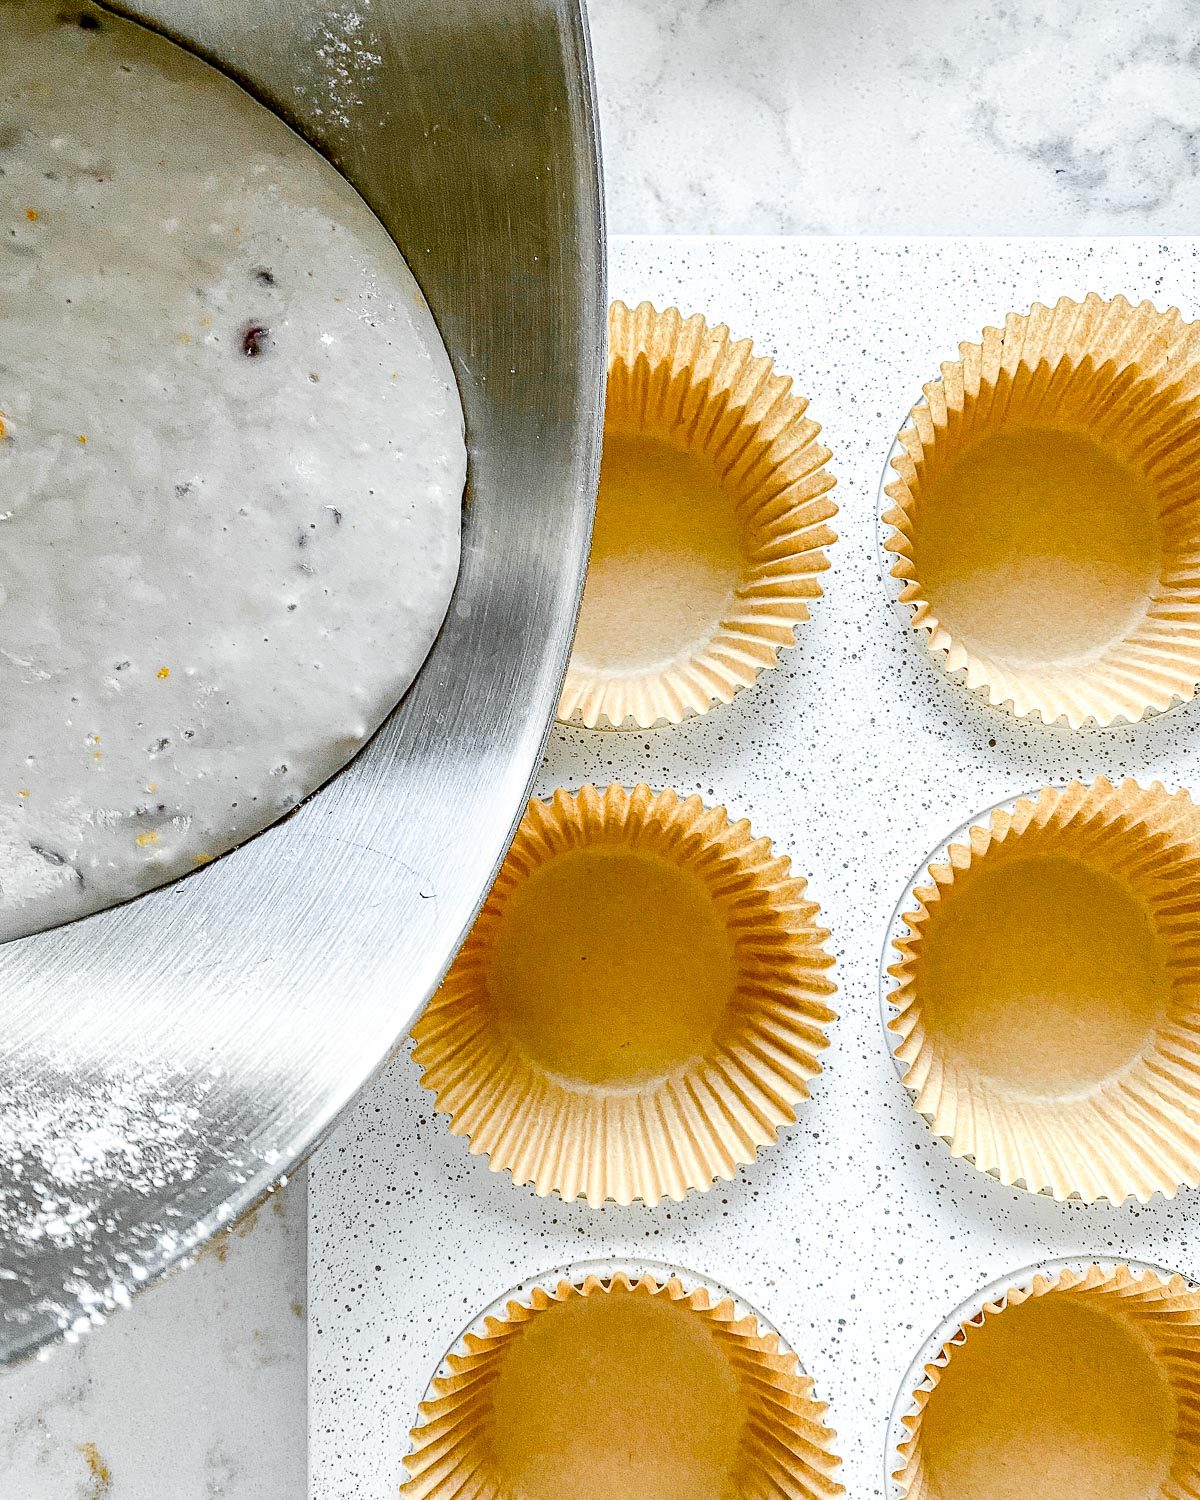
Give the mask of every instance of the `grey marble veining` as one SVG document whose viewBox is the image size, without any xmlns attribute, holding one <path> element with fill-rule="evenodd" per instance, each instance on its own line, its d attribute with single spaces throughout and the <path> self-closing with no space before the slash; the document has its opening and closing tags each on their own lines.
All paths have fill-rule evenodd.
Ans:
<svg viewBox="0 0 1200 1500">
<path fill-rule="evenodd" d="M 290 1500 L 304 1495 L 306 1468 L 306 1345 L 304 1289 L 306 1191 L 302 1180 L 273 1195 L 255 1216 L 202 1253 L 194 1265 L 144 1292 L 129 1309 L 74 1344 L 52 1350 L 46 1359 L 0 1374 L 0 1495 L 9 1500 Z"/>
<path fill-rule="evenodd" d="M 1200 8 L 1186 0 L 1048 0 L 744 0 L 591 0 L 590 10 L 600 93 L 610 224 L 615 233 L 1192 233 L 1200 222 Z"/>
</svg>

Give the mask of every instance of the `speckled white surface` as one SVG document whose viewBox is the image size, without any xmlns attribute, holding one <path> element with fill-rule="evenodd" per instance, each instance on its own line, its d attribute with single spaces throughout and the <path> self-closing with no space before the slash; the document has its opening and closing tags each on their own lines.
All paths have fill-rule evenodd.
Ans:
<svg viewBox="0 0 1200 1500">
<path fill-rule="evenodd" d="M 1200 1214 L 1194 1192 L 1144 1208 L 1065 1205 L 1003 1187 L 949 1156 L 912 1109 L 889 1060 L 880 1025 L 877 965 L 894 904 L 921 858 L 965 818 L 1002 798 L 1051 780 L 1102 773 L 1200 786 L 1200 702 L 1144 725 L 1080 735 L 1007 718 L 948 681 L 898 616 L 879 577 L 874 515 L 880 474 L 896 429 L 921 383 L 988 321 L 1059 293 L 1125 292 L 1200 315 L 1200 242 L 719 240 L 630 239 L 611 247 L 612 292 L 724 318 L 797 379 L 832 451 L 841 512 L 827 592 L 785 663 L 731 705 L 680 728 L 623 735 L 554 730 L 538 788 L 643 778 L 724 803 L 790 855 L 832 927 L 841 990 L 827 1069 L 793 1129 L 734 1181 L 678 1205 L 593 1211 L 516 1188 L 450 1135 L 402 1054 L 354 1108 L 312 1164 L 310 1184 L 310 1494 L 323 1500 L 375 1500 L 395 1495 L 416 1403 L 448 1344 L 477 1311 L 512 1284 L 555 1264 L 614 1254 L 672 1261 L 726 1283 L 760 1308 L 792 1342 L 831 1406 L 851 1496 L 882 1494 L 886 1424 L 898 1381 L 922 1338 L 973 1289 L 1002 1273 L 1057 1254 L 1128 1255 L 1193 1273 L 1200 1267 Z"/>
</svg>

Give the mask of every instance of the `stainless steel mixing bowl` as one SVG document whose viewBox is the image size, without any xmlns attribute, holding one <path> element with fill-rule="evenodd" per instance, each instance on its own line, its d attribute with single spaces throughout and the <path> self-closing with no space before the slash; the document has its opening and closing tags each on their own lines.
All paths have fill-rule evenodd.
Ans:
<svg viewBox="0 0 1200 1500">
<path fill-rule="evenodd" d="M 470 469 L 461 578 L 440 640 L 404 702 L 355 762 L 287 821 L 208 868 L 123 908 L 0 947 L 0 1361 L 12 1361 L 62 1333 L 87 1327 L 246 1208 L 298 1161 L 387 1056 L 441 976 L 488 885 L 527 793 L 564 672 L 584 568 L 598 465 L 605 317 L 602 218 L 593 98 L 582 0 L 145 0 L 125 7 L 226 68 L 322 149 L 363 193 L 397 240 L 433 308 L 458 375 L 468 426 Z"/>
</svg>

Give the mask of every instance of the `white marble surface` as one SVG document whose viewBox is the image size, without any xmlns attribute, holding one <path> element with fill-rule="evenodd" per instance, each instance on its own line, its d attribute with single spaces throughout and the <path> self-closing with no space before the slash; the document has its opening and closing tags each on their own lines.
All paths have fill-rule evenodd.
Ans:
<svg viewBox="0 0 1200 1500">
<path fill-rule="evenodd" d="M 1184 0 L 780 0 L 589 0 L 605 143 L 610 229 L 617 233 L 1190 233 L 1200 221 L 1200 8 Z"/>
<path fill-rule="evenodd" d="M 615 233 L 982 232 L 1188 232 L 1200 222 L 1200 10 L 1186 0 L 1049 0 L 910 0 L 903 6 L 881 0 L 591 0 L 611 226 Z M 303 1329 L 291 1306 L 304 1301 L 303 1198 L 292 1191 L 283 1220 L 268 1212 L 222 1263 L 207 1261 L 162 1285 L 78 1348 L 0 1382 L 0 1495 L 29 1500 L 200 1500 L 295 1500 L 303 1488 L 305 1404 Z M 111 1473 L 106 1491 L 79 1445 L 92 1442 Z"/>
<path fill-rule="evenodd" d="M 125 1311 L 72 1346 L 56 1348 L 45 1359 L 0 1375 L 0 1495 L 11 1500 L 296 1500 L 304 1494 L 306 1469 L 305 1418 L 306 1364 L 305 1302 L 306 1186 L 299 1179 L 267 1200 L 254 1216 L 204 1251 L 192 1266 L 148 1289 Z"/>
</svg>

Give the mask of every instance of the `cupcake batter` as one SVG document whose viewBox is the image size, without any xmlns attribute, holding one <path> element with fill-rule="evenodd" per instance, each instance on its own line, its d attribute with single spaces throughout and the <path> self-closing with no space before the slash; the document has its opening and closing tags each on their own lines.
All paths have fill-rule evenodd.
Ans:
<svg viewBox="0 0 1200 1500">
<path fill-rule="evenodd" d="M 387 233 L 341 176 L 273 115 L 215 70 L 168 42 L 104 12 L 36 0 L 0 1 L 0 940 L 100 909 L 186 872 L 266 826 L 316 788 L 356 752 L 411 683 L 444 617 L 457 572 L 465 452 L 462 415 L 448 359 L 419 290 Z"/>
</svg>

